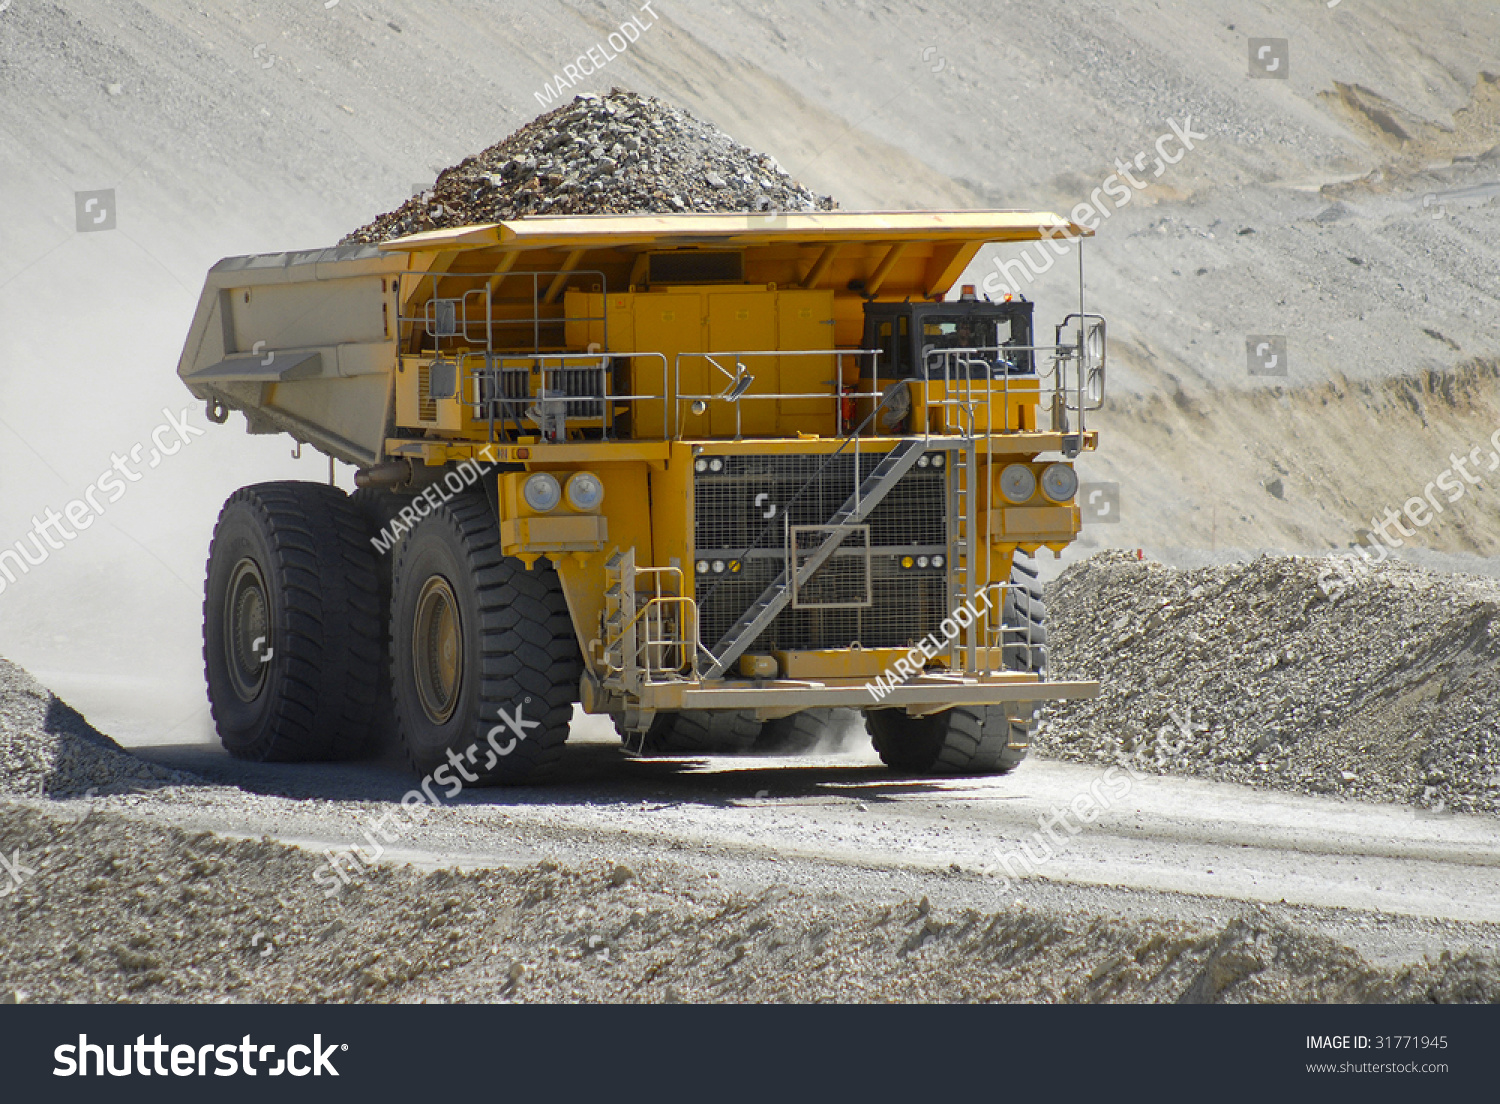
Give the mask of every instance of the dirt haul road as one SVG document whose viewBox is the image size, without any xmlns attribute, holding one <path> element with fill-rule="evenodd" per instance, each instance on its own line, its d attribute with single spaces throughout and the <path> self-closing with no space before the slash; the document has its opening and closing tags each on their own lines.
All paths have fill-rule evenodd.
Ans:
<svg viewBox="0 0 1500 1104">
<path fill-rule="evenodd" d="M 747 889 L 777 884 L 841 893 L 868 904 L 917 895 L 990 912 L 1015 902 L 1164 918 L 1225 918 L 1253 903 L 1271 905 L 1380 960 L 1406 961 L 1445 951 L 1500 948 L 1500 836 L 1491 816 L 1432 815 L 1423 810 L 1290 795 L 1202 781 L 1137 775 L 1124 768 L 1032 760 L 1007 778 L 917 779 L 892 776 L 858 740 L 845 751 L 799 759 L 629 760 L 613 738 L 586 719 L 559 783 L 544 789 L 434 791 L 440 803 L 418 815 L 398 803 L 418 783 L 393 765 L 285 767 L 239 763 L 206 748 L 140 748 L 146 756 L 240 788 L 166 792 L 126 799 L 128 814 L 187 828 L 284 839 L 322 855 L 322 870 L 311 877 L 330 896 L 364 876 L 368 860 L 462 867 L 523 865 L 546 860 L 576 864 L 607 857 L 632 863 L 666 859 Z"/>
</svg>

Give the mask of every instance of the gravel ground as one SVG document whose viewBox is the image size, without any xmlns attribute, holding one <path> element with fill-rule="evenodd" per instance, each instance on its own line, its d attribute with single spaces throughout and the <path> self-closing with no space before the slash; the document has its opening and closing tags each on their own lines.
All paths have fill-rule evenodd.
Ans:
<svg viewBox="0 0 1500 1104">
<path fill-rule="evenodd" d="M 7 719 L 33 714 L 1 748 L 8 780 L 74 740 L 69 784 L 0 801 L 0 1000 L 117 1002 L 526 1001 L 1267 1001 L 1489 1001 L 1500 999 L 1500 962 L 1490 928 L 1428 918 L 1407 934 L 1365 938 L 1390 917 L 1139 892 L 1114 902 L 1110 890 L 1027 881 L 1026 899 L 1001 894 L 951 833 L 1009 837 L 1015 829 L 973 817 L 978 790 L 900 800 L 883 817 L 910 810 L 889 832 L 864 809 L 879 790 L 788 797 L 779 810 L 754 767 L 744 778 L 638 763 L 662 798 L 632 803 L 630 783 L 600 780 L 553 809 L 545 792 L 439 810 L 433 822 L 339 888 L 322 849 L 391 813 L 396 800 L 298 800 L 212 785 L 135 760 L 90 730 L 82 718 L 7 664 L 0 706 Z M 924 873 L 911 839 L 933 833 L 934 855 L 963 854 L 966 863 Z M 855 767 L 823 767 L 835 788 L 888 783 Z M 866 865 L 818 858 L 841 831 Z M 1424 957 L 1370 958 L 1390 940 L 1433 949 Z M 148 795 L 57 798 L 101 782 Z M 396 795 L 407 779 L 379 783 Z M 777 844 L 790 831 L 799 845 Z"/>
<path fill-rule="evenodd" d="M 1500 745 L 1493 720 L 1500 697 L 1500 646 L 1494 619 L 1500 600 L 1496 579 L 1442 574 L 1391 561 L 1329 598 L 1317 585 L 1328 559 L 1265 556 L 1243 563 L 1182 571 L 1119 552 L 1104 552 L 1068 569 L 1049 587 L 1050 657 L 1057 677 L 1100 679 L 1103 685 L 1097 700 L 1051 706 L 1036 751 L 1075 761 L 1129 763 L 1137 769 L 1417 806 L 1432 811 L 1500 813 Z"/>
<path fill-rule="evenodd" d="M 21 668 L 0 658 L 0 793 L 61 795 L 80 794 L 92 789 L 105 793 L 135 788 L 189 783 L 195 780 L 189 775 L 144 762 L 124 751 L 113 741 L 96 731 L 81 715 L 37 683 Z"/>
<path fill-rule="evenodd" d="M 479 224 L 546 214 L 554 215 L 835 209 L 833 198 L 813 193 L 790 178 L 773 159 L 737 143 L 720 129 L 660 100 L 614 88 L 608 95 L 581 94 L 571 103 L 539 117 L 499 143 L 441 173 L 433 187 L 344 238 L 341 244 L 378 242 L 425 230 Z"/>
<path fill-rule="evenodd" d="M 1500 1000 L 1500 960 L 1466 954 L 1395 969 L 1375 968 L 1346 947 L 1251 907 L 1221 926 L 1040 911 L 1019 904 L 998 912 L 933 908 L 926 898 L 881 906 L 775 885 L 752 894 L 722 889 L 710 878 L 654 861 L 637 869 L 606 859 L 572 869 L 547 860 L 521 869 L 420 873 L 408 867 L 379 867 L 346 893 L 327 897 L 313 877 L 318 857 L 271 841 L 239 841 L 134 822 L 106 813 L 0 806 L 0 847 L 29 871 L 0 901 L 0 1000 L 319 1002 L 366 1001 L 694 1001 L 1385 1002 Z"/>
</svg>

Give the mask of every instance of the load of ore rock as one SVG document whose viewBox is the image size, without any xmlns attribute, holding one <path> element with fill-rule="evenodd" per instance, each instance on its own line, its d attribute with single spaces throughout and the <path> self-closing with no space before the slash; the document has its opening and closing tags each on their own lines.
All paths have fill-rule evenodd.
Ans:
<svg viewBox="0 0 1500 1104">
<path fill-rule="evenodd" d="M 660 100 L 617 89 L 604 96 L 587 93 L 524 126 L 506 139 L 444 171 L 431 188 L 344 238 L 340 244 L 376 243 L 423 231 L 505 221 L 539 215 L 833 210 L 837 202 L 797 184 L 773 159 L 736 142 L 718 128 Z"/>
</svg>

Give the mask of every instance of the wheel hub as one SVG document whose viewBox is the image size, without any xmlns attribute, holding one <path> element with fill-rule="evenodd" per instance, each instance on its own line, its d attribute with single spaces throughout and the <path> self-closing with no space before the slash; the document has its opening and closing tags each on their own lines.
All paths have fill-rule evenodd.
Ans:
<svg viewBox="0 0 1500 1104">
<path fill-rule="evenodd" d="M 232 572 L 225 600 L 225 657 L 233 690 L 242 701 L 249 703 L 258 697 L 266 681 L 268 663 L 274 653 L 271 646 L 272 628 L 267 589 L 259 565 L 248 557 L 237 562 Z"/>
<path fill-rule="evenodd" d="M 462 632 L 458 602 L 450 583 L 440 576 L 433 576 L 423 586 L 416 604 L 413 638 L 413 663 L 416 687 L 424 712 L 433 724 L 445 724 L 453 716 L 460 694 L 464 662 Z"/>
</svg>

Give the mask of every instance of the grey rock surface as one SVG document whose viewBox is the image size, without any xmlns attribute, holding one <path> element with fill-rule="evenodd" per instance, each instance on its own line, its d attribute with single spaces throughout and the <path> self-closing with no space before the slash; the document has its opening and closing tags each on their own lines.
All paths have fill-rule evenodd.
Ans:
<svg viewBox="0 0 1500 1104">
<path fill-rule="evenodd" d="M 1108 551 L 1067 569 L 1049 588 L 1050 658 L 1055 676 L 1101 680 L 1098 699 L 1050 706 L 1037 749 L 1049 756 L 1080 761 L 1128 763 L 1136 769 L 1416 806 L 1430 812 L 1500 813 L 1500 744 L 1494 724 L 1500 698 L 1499 582 L 1491 578 L 1441 574 L 1396 561 L 1373 566 L 1366 576 L 1325 593 L 1327 559 L 1265 555 L 1246 563 L 1182 570 Z"/>
<path fill-rule="evenodd" d="M 525 125 L 509 137 L 440 174 L 432 188 L 342 239 L 344 244 L 377 242 L 427 230 L 496 222 L 538 215 L 827 210 L 837 206 L 830 196 L 816 194 L 790 178 L 773 159 L 736 142 L 717 127 L 663 101 L 616 88 L 604 96 L 587 93 Z"/>
</svg>

